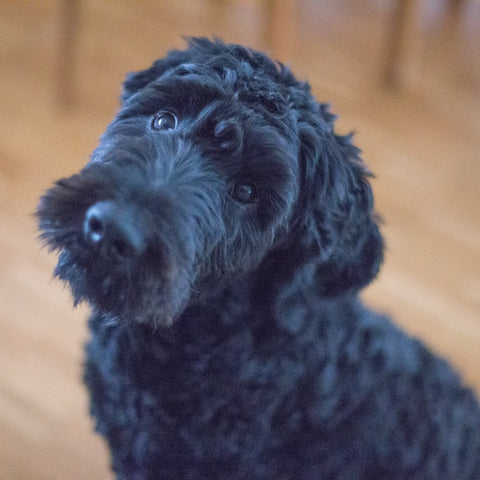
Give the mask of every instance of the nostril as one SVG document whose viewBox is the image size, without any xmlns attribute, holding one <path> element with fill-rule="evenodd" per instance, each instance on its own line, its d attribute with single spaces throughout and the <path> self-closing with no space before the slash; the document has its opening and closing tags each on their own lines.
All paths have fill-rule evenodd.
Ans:
<svg viewBox="0 0 480 480">
<path fill-rule="evenodd" d="M 131 207 L 120 205 L 112 201 L 103 201 L 95 204 L 89 208 L 85 216 L 83 229 L 86 242 L 98 249 L 102 255 L 120 258 L 130 257 L 139 255 L 146 249 L 146 244 L 137 214 Z"/>
<path fill-rule="evenodd" d="M 105 231 L 105 226 L 103 221 L 94 214 L 88 215 L 87 213 L 87 217 L 85 225 L 85 235 L 88 241 L 95 243 L 101 241 L 104 235 Z"/>
<path fill-rule="evenodd" d="M 102 234 L 103 230 L 103 224 L 98 218 L 93 216 L 89 220 L 89 227 L 91 231 L 95 233 Z"/>
</svg>

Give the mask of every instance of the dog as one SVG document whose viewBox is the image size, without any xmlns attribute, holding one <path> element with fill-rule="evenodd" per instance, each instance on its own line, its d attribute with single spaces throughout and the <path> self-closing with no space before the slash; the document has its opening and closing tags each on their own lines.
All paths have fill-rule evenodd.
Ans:
<svg viewBox="0 0 480 480">
<path fill-rule="evenodd" d="M 191 38 L 185 50 L 174 50 L 147 69 L 126 76 L 119 112 L 102 137 L 88 164 L 77 174 L 58 181 L 41 199 L 37 211 L 42 240 L 60 256 L 54 275 L 69 284 L 75 304 L 86 300 L 93 310 L 89 322 L 91 337 L 86 348 L 85 378 L 97 431 L 107 439 L 111 452 L 112 468 L 118 479 L 341 479 L 407 479 L 480 480 L 480 409 L 472 392 L 463 386 L 455 371 L 418 341 L 397 329 L 388 318 L 365 308 L 357 293 L 377 276 L 383 257 L 383 244 L 369 180 L 371 176 L 351 138 L 334 132 L 335 116 L 312 96 L 308 83 L 297 80 L 288 68 L 251 49 L 204 38 Z"/>
</svg>

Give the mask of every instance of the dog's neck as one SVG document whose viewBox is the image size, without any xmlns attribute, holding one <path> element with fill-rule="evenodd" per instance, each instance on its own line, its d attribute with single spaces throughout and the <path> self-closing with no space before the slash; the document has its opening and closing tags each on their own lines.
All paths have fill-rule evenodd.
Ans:
<svg viewBox="0 0 480 480">
<path fill-rule="evenodd" d="M 274 251 L 269 254 L 256 269 L 250 272 L 238 273 L 230 278 L 224 278 L 220 281 L 208 281 L 200 287 L 197 295 L 180 316 L 179 323 L 193 321 L 196 316 L 209 317 L 219 326 L 237 321 L 249 328 L 255 329 L 265 327 L 269 328 L 273 324 L 280 324 L 280 328 L 294 334 L 298 326 L 290 313 L 294 309 L 316 312 L 329 308 L 333 304 L 353 304 L 357 302 L 357 291 L 349 291 L 333 297 L 325 297 L 316 275 L 316 261 L 305 261 L 305 255 L 302 262 L 290 251 Z"/>
</svg>

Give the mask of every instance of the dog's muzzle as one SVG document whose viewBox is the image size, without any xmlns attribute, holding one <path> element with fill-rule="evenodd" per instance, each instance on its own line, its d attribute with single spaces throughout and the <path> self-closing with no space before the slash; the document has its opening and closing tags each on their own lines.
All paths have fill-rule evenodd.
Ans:
<svg viewBox="0 0 480 480">
<path fill-rule="evenodd" d="M 86 300 L 97 310 L 114 318 L 164 325 L 171 324 L 181 313 L 194 293 L 196 282 L 201 280 L 213 263 L 210 258 L 225 236 L 225 225 L 222 210 L 222 201 L 225 190 L 224 181 L 207 163 L 196 148 L 181 142 L 166 142 L 147 149 L 150 156 L 134 156 L 127 147 L 110 150 L 100 149 L 101 156 L 97 157 L 79 173 L 58 181 L 42 198 L 37 210 L 42 240 L 53 250 L 59 252 L 59 260 L 55 272 L 56 276 L 70 285 L 75 304 Z"/>
</svg>

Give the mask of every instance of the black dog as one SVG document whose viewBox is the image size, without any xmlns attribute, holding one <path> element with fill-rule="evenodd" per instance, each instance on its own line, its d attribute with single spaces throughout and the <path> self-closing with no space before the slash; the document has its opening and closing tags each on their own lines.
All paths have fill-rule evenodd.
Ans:
<svg viewBox="0 0 480 480">
<path fill-rule="evenodd" d="M 60 254 L 55 274 L 70 284 L 76 304 L 86 299 L 92 306 L 85 378 L 91 393 L 91 409 L 98 431 L 107 438 L 111 448 L 113 469 L 120 479 L 422 479 L 480 480 L 480 410 L 474 397 L 447 364 L 390 324 L 389 320 L 363 308 L 356 293 L 376 276 L 382 257 L 383 244 L 373 212 L 373 201 L 367 172 L 349 138 L 334 133 L 334 116 L 312 97 L 308 84 L 297 81 L 289 70 L 252 49 L 194 38 L 185 51 L 174 51 L 147 70 L 129 75 L 125 83 L 122 108 L 103 136 L 90 161 L 80 173 L 59 181 L 41 200 L 37 213 L 44 241 Z"/>
</svg>

